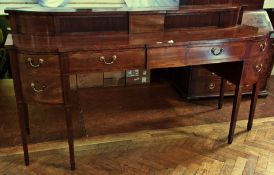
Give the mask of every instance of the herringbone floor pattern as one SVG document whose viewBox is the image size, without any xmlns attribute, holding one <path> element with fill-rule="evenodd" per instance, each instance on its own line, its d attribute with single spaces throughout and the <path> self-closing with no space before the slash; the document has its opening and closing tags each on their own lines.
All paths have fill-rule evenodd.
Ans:
<svg viewBox="0 0 274 175">
<path fill-rule="evenodd" d="M 21 147 L 8 148 L 0 150 L 0 175 L 63 175 L 67 174 L 74 175 L 124 175 L 147 175 L 193 175 L 207 174 L 210 175 L 236 175 L 240 174 L 251 175 L 274 175 L 274 117 L 270 118 L 256 119 L 252 132 L 246 132 L 246 125 L 247 121 L 239 121 L 237 125 L 236 136 L 233 145 L 228 145 L 226 139 L 228 128 L 228 123 L 222 123 L 203 125 L 175 128 L 163 130 L 145 131 L 135 133 L 104 136 L 76 141 L 76 160 L 77 170 L 73 172 L 69 171 L 68 152 L 66 142 L 55 142 L 31 145 L 30 148 L 31 165 L 26 168 L 23 163 Z"/>
</svg>

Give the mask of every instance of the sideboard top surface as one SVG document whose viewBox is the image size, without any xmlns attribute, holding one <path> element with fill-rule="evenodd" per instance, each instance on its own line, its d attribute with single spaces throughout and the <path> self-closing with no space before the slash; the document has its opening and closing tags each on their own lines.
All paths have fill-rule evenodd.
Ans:
<svg viewBox="0 0 274 175">
<path fill-rule="evenodd" d="M 84 35 L 71 35 L 49 36 L 38 36 L 20 35 L 14 34 L 12 37 L 13 42 L 6 42 L 11 44 L 6 44 L 6 46 L 14 46 L 18 48 L 30 51 L 53 52 L 65 52 L 81 50 L 89 50 L 112 49 L 151 47 L 173 46 L 180 45 L 203 44 L 212 44 L 216 43 L 233 41 L 254 40 L 259 40 L 265 37 L 269 32 L 265 30 L 254 27 L 244 25 L 240 25 L 235 27 L 215 29 L 194 30 L 171 31 L 148 33 L 135 34 L 119 33 L 113 35 L 113 33 L 109 34 L 102 34 L 98 35 L 94 34 Z M 173 40 L 174 43 L 170 44 L 169 45 L 168 41 Z"/>
<path fill-rule="evenodd" d="M 73 13 L 74 15 L 81 14 L 79 15 L 87 14 L 85 15 L 99 14 L 100 12 L 105 13 L 109 12 L 110 13 L 119 13 L 133 12 L 131 13 L 138 12 L 143 13 L 147 12 L 158 13 L 164 13 L 168 12 L 175 13 L 188 13 L 200 11 L 200 12 L 205 11 L 211 10 L 214 11 L 227 10 L 227 11 L 239 8 L 242 5 L 229 3 L 227 4 L 219 4 L 197 5 L 182 5 L 178 7 L 157 7 L 135 8 L 124 7 L 114 8 L 69 8 L 65 7 L 53 8 L 40 7 L 32 8 L 24 7 L 26 8 L 7 8 L 6 7 L 5 12 L 10 14 L 19 13 L 23 13 L 39 15 L 62 15 L 71 14 Z"/>
</svg>

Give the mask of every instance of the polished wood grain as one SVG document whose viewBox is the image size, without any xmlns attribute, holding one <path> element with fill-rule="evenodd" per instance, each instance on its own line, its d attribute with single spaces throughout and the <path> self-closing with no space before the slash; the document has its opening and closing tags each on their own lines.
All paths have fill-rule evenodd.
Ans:
<svg viewBox="0 0 274 175">
<path fill-rule="evenodd" d="M 256 83 L 263 73 L 263 70 L 266 69 L 265 60 L 265 58 L 261 56 L 257 57 L 252 57 L 251 56 L 250 61 L 247 62 L 248 68 L 248 72 L 245 73 L 245 83 L 248 84 Z"/>
<path fill-rule="evenodd" d="M 126 13 L 119 13 L 115 14 L 102 14 L 100 15 L 96 14 L 92 15 L 88 15 L 83 18 L 83 16 L 60 16 L 56 17 L 55 21 L 57 25 L 55 31 L 56 29 L 56 34 L 61 34 L 59 33 L 68 34 L 80 33 L 95 32 L 103 32 L 101 31 L 109 32 L 113 31 L 118 32 L 128 31 L 128 25 L 129 21 L 128 16 Z"/>
<path fill-rule="evenodd" d="M 237 24 L 239 19 L 241 18 L 240 14 L 241 6 L 234 5 L 228 4 L 217 4 L 212 5 L 208 5 L 207 4 L 206 9 L 204 5 L 195 5 L 181 6 L 179 10 L 175 11 L 168 11 L 166 17 L 165 28 L 168 29 L 178 29 L 182 28 L 201 27 L 224 27 L 235 26 L 235 24 Z M 201 21 L 200 18 L 204 18 Z"/>
<path fill-rule="evenodd" d="M 228 143 L 231 144 L 233 142 L 235 130 L 238 114 L 241 101 L 242 97 L 242 87 L 238 84 L 237 86 L 236 84 L 235 94 L 233 104 L 233 110 L 232 110 L 230 126 L 228 138 Z"/>
<path fill-rule="evenodd" d="M 45 76 L 41 76 L 33 74 L 32 76 L 28 76 L 30 75 L 26 73 L 25 74 L 21 74 L 22 86 L 22 88 L 24 99 L 27 103 L 38 103 L 59 104 L 63 103 L 62 91 L 61 80 L 60 75 L 52 75 L 50 74 Z M 39 91 L 42 90 L 41 92 L 35 92 L 34 88 Z M 33 82 L 35 86 L 35 87 L 30 86 Z"/>
<path fill-rule="evenodd" d="M 220 93 L 218 103 L 218 109 L 221 109 L 223 106 L 224 95 L 225 89 L 225 84 L 226 80 L 223 78 L 221 78 L 220 91 Z"/>
<path fill-rule="evenodd" d="M 27 113 L 27 106 L 25 102 L 24 103 L 24 98 L 22 90 L 22 84 L 19 82 L 21 82 L 19 68 L 18 69 L 17 51 L 15 50 L 16 49 L 12 47 L 9 49 L 9 53 L 11 57 L 10 62 L 10 63 L 12 70 L 12 74 L 18 76 L 14 76 L 13 80 L 14 84 L 14 89 L 16 97 L 17 110 L 17 114 L 19 119 L 19 124 L 21 135 L 22 145 L 24 152 L 24 157 L 25 165 L 28 166 L 29 164 L 29 156 L 28 147 L 27 132 L 29 129 L 29 124 L 25 124 L 29 122 L 28 120 L 27 122 L 28 117 L 25 115 L 29 115 Z"/>
<path fill-rule="evenodd" d="M 203 46 L 205 45 L 197 46 L 190 46 L 187 51 L 187 56 L 189 64 L 193 65 L 198 64 L 212 63 L 221 62 L 225 62 L 227 59 L 231 61 L 237 61 L 241 60 L 244 56 L 246 50 L 245 47 L 245 43 L 232 43 L 234 42 L 227 44 L 218 43 L 218 45 L 209 45 Z"/>
<path fill-rule="evenodd" d="M 99 50 L 103 50 L 124 49 L 146 47 L 159 47 L 158 42 L 162 42 L 162 46 L 169 45 L 167 41 L 173 40 L 174 42 L 173 46 L 180 45 L 193 45 L 210 44 L 214 45 L 216 40 L 221 43 L 230 42 L 245 41 L 250 40 L 254 41 L 259 40 L 265 40 L 267 36 L 268 31 L 254 27 L 242 25 L 239 25 L 234 27 L 213 29 L 191 29 L 187 31 L 169 31 L 153 33 L 133 34 L 120 34 L 112 35 L 114 34 L 94 35 L 75 35 L 73 36 L 69 35 L 52 37 L 44 36 L 35 36 L 17 35 L 13 35 L 13 42 L 18 48 L 22 48 L 22 50 L 32 52 L 36 51 L 36 54 L 39 50 L 42 53 L 50 52 L 51 53 L 59 52 L 63 52 Z M 214 35 L 211 33 L 214 32 Z"/>
<path fill-rule="evenodd" d="M 251 46 L 251 51 L 250 56 L 252 57 L 254 57 L 263 56 L 261 55 L 265 56 L 265 55 L 269 49 L 270 46 L 271 48 L 271 43 L 267 42 L 269 41 L 263 40 L 262 41 L 254 42 Z"/>
<path fill-rule="evenodd" d="M 52 17 L 50 16 L 45 16 L 27 15 L 23 15 L 21 16 L 17 16 L 18 20 L 17 18 L 16 20 L 18 24 L 15 24 L 19 27 L 15 30 L 18 31 L 20 33 L 24 34 L 28 34 L 47 35 L 53 35 L 54 33 L 54 22 Z"/>
<path fill-rule="evenodd" d="M 251 99 L 250 110 L 248 122 L 247 126 L 247 130 L 250 131 L 252 129 L 253 123 L 255 112 L 256 105 L 258 97 L 259 89 L 260 85 L 259 87 L 259 83 L 257 83 L 253 85 L 253 87 Z"/>
<path fill-rule="evenodd" d="M 62 73 L 62 77 L 61 77 L 63 93 L 62 95 L 64 99 L 63 107 L 65 112 L 66 127 L 67 135 L 67 139 L 69 147 L 70 162 L 70 166 L 71 170 L 75 170 L 75 164 L 74 145 L 74 135 L 73 131 L 72 112 L 72 92 L 70 88 L 70 84 L 69 69 L 68 55 L 66 54 L 64 55 L 62 55 L 60 59 L 60 66 Z"/>
<path fill-rule="evenodd" d="M 187 63 L 186 59 L 182 59 L 185 57 L 186 51 L 186 47 L 184 46 L 179 46 L 175 47 L 168 47 L 148 48 L 147 51 L 147 67 L 148 69 L 159 68 L 178 67 L 187 65 Z"/>
<path fill-rule="evenodd" d="M 137 69 L 141 69 L 145 68 L 145 50 L 143 49 L 128 49 L 126 50 L 106 50 L 94 52 L 78 52 L 69 54 L 69 72 L 71 73 L 94 72 L 105 72 L 118 70 L 125 69 L 123 70 Z M 100 60 L 103 56 L 105 60 Z"/>
<path fill-rule="evenodd" d="M 156 32 L 160 32 L 164 30 L 165 16 L 165 15 L 160 13 L 152 14 L 138 14 L 131 13 L 129 16 L 129 33 L 137 33 Z"/>
<path fill-rule="evenodd" d="M 38 73 L 40 77 L 42 75 L 55 74 L 60 74 L 60 70 L 59 57 L 58 55 L 36 54 L 34 53 L 20 53 L 18 56 L 18 60 L 20 68 L 20 73 L 23 74 L 28 74 L 32 76 L 39 76 L 37 75 Z"/>
</svg>

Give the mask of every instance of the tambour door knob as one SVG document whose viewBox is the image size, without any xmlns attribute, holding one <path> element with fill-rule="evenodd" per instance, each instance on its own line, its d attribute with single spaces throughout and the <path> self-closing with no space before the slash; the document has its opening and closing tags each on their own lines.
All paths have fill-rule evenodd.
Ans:
<svg viewBox="0 0 274 175">
<path fill-rule="evenodd" d="M 218 56 L 222 54 L 224 51 L 224 49 L 222 48 L 213 48 L 212 47 L 211 52 L 214 56 Z"/>
<path fill-rule="evenodd" d="M 43 85 L 39 88 L 38 89 L 36 85 L 33 81 L 30 85 L 34 92 L 39 93 L 44 92 L 47 87 L 46 85 Z"/>
<path fill-rule="evenodd" d="M 29 57 L 28 59 L 27 57 L 27 62 L 29 63 L 31 67 L 36 68 L 37 68 L 41 67 L 44 62 L 44 59 L 39 59 L 37 64 L 34 63 L 33 59 Z"/>
</svg>

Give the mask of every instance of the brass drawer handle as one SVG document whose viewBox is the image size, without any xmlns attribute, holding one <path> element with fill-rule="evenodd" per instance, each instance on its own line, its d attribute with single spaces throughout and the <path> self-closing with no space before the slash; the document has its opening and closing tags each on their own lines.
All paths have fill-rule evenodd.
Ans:
<svg viewBox="0 0 274 175">
<path fill-rule="evenodd" d="M 174 44 L 175 43 L 174 40 L 170 40 L 165 43 L 169 44 Z M 163 44 L 163 42 L 162 41 L 158 41 L 158 42 L 155 43 L 157 44 Z"/>
<path fill-rule="evenodd" d="M 266 41 L 265 43 L 261 43 L 260 46 L 260 51 L 263 52 L 264 52 L 267 46 L 267 45 Z"/>
<path fill-rule="evenodd" d="M 213 48 L 212 47 L 211 52 L 214 56 L 218 56 L 222 54 L 224 50 L 223 48 Z"/>
<path fill-rule="evenodd" d="M 166 42 L 169 44 L 174 44 L 175 43 L 174 40 L 170 40 Z"/>
<path fill-rule="evenodd" d="M 257 65 L 256 64 L 256 68 L 257 72 L 261 72 L 263 67 L 263 65 L 261 64 Z"/>
<path fill-rule="evenodd" d="M 209 90 L 211 90 L 215 89 L 216 85 L 214 83 L 210 83 L 208 86 Z"/>
<path fill-rule="evenodd" d="M 113 59 L 109 62 L 107 62 L 104 56 L 101 56 L 100 59 L 101 62 L 104 62 L 104 64 L 109 65 L 113 64 L 117 59 L 118 59 L 116 55 L 113 55 L 112 58 Z"/>
<path fill-rule="evenodd" d="M 226 81 L 227 85 L 231 86 L 233 84 L 229 81 Z"/>
<path fill-rule="evenodd" d="M 39 93 L 43 92 L 43 90 L 44 92 L 47 86 L 46 85 L 42 85 L 41 89 L 38 89 L 35 84 L 35 83 L 32 82 L 31 84 L 31 88 L 32 88 L 34 92 Z"/>
<path fill-rule="evenodd" d="M 30 66 L 34 68 L 38 68 L 41 67 L 44 62 L 44 60 L 43 59 L 39 59 L 38 64 L 35 64 L 32 58 L 28 57 L 30 58 L 27 58 L 27 62 L 29 62 Z"/>
</svg>

